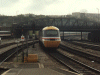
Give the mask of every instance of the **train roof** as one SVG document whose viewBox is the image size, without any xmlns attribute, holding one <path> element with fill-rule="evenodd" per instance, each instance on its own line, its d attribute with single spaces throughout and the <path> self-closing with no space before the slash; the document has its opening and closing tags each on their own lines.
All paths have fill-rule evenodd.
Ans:
<svg viewBox="0 0 100 75">
<path fill-rule="evenodd" d="M 44 27 L 43 30 L 53 30 L 51 29 L 55 30 L 59 30 L 57 27 L 53 26 L 46 26 L 48 27 Z"/>
</svg>

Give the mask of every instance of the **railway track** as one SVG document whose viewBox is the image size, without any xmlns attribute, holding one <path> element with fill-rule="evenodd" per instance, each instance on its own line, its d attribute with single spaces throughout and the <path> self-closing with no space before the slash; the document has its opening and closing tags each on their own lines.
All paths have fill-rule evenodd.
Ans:
<svg viewBox="0 0 100 75">
<path fill-rule="evenodd" d="M 82 74 L 82 75 L 100 75 L 100 67 L 98 67 L 99 66 L 100 58 L 94 54 L 85 52 L 86 52 L 81 48 L 81 51 L 80 48 L 78 48 L 74 46 L 74 47 L 71 45 L 67 43 L 66 44 L 64 43 L 63 45 L 60 45 L 60 48 L 62 48 L 62 51 L 65 50 L 65 52 L 61 52 L 61 51 L 59 51 L 58 49 L 57 50 L 53 50 L 51 51 L 51 50 L 47 50 L 47 51 L 45 50 L 51 56 L 56 59 L 57 61 L 61 62 L 63 64 L 66 66 L 72 71 L 76 72 L 76 73 Z M 80 57 L 81 61 L 80 60 L 79 61 L 77 57 Z M 66 52 L 70 52 L 70 54 L 66 54 Z M 87 61 L 84 61 L 84 60 L 87 60 Z M 88 64 L 87 64 L 87 61 L 88 61 Z M 66 47 L 66 45 L 68 46 Z M 73 56 L 72 54 L 74 54 Z M 78 56 L 76 57 L 76 55 Z M 68 49 L 66 50 L 66 49 Z M 83 59 L 85 59 L 83 60 Z M 88 59 L 90 59 L 88 60 Z M 83 61 L 82 61 L 83 60 Z M 84 62 L 83 61 L 84 61 Z M 90 64 L 90 65 L 89 65 Z"/>
<path fill-rule="evenodd" d="M 0 75 L 4 72 L 8 70 L 9 69 L 0 68 Z"/>
<path fill-rule="evenodd" d="M 13 61 L 11 59 L 15 57 L 15 53 L 16 55 L 18 50 L 18 54 L 19 53 L 26 48 L 27 48 L 27 46 L 26 41 L 25 44 L 24 42 L 22 46 L 22 43 L 20 43 L 18 44 L 18 48 L 17 50 L 17 45 L 15 44 L 10 44 L 7 46 L 9 47 L 5 46 L 3 46 L 3 48 L 1 48 L 0 51 L 2 49 L 3 50 L 4 47 L 5 47 L 7 48 L 7 50 L 1 53 L 0 54 L 0 74 L 1 74 L 5 71 L 9 69 L 10 68 L 5 67 L 7 68 L 3 67 L 2 68 L 2 64 L 5 62 Z M 28 46 L 33 45 L 33 41 L 30 40 L 28 43 Z M 34 44 L 38 42 L 39 41 L 34 41 Z"/>
<path fill-rule="evenodd" d="M 0 45 L 0 49 L 11 45 L 16 44 L 15 40 L 13 39 L 12 41 L 11 37 L 9 40 L 9 38 L 5 40 L 2 40 Z M 19 40 L 20 43 L 20 39 L 16 39 Z"/>
<path fill-rule="evenodd" d="M 75 45 L 81 46 L 81 47 L 90 49 L 100 51 L 100 44 L 96 43 L 86 42 L 84 42 L 72 41 L 73 42 L 69 42 Z"/>
<path fill-rule="evenodd" d="M 9 50 L 7 46 L 7 48 L 3 53 L 3 50 L 0 54 L 0 63 L 1 61 L 0 65 L 4 62 L 8 60 L 11 56 L 17 52 L 17 48 L 16 50 L 17 47 L 16 44 L 14 45 L 9 46 Z M 23 45 L 24 46 L 22 46 L 21 42 L 18 46 L 18 51 L 27 47 L 25 42 Z M 32 45 L 34 43 L 31 41 L 27 43 L 29 44 L 27 45 Z"/>
<path fill-rule="evenodd" d="M 17 41 L 13 41 L 5 43 L 4 43 L 0 45 L 0 49 L 1 49 L 4 48 L 9 47 L 12 45 L 12 46 L 18 43 L 15 42 Z M 20 40 L 18 44 L 22 43 L 22 41 L 21 42 Z M 1 50 L 0 50 L 0 54 L 1 54 Z M 32 40 L 27 40 L 30 41 Z M 26 42 L 25 40 L 24 42 Z"/>
<path fill-rule="evenodd" d="M 6 47 L 5 51 L 3 47 L 2 49 L 1 47 L 0 52 L 1 50 L 0 55 L 0 66 L 6 61 L 6 62 L 14 56 L 15 53 L 16 55 L 17 51 L 20 52 L 21 50 L 26 48 L 27 47 L 25 42 L 23 45 L 24 46 L 22 46 L 21 42 L 18 46 L 18 50 L 16 49 L 17 47 L 16 43 L 15 45 L 11 45 L 10 43 L 10 46 Z M 33 43 L 34 42 L 30 41 L 29 40 L 28 45 L 32 45 Z M 4 68 L 0 67 L 0 72 L 2 70 L 6 70 Z M 4 50 L 4 51 L 3 52 L 3 50 Z M 6 69 L 7 69 L 7 68 L 6 67 Z"/>
<path fill-rule="evenodd" d="M 10 42 L 12 43 L 8 43 L 0 45 L 0 49 L 11 45 L 16 44 L 15 42 Z"/>
<path fill-rule="evenodd" d="M 100 63 L 100 55 L 99 54 L 100 52 L 95 51 L 93 50 L 94 51 L 89 50 L 85 51 L 87 50 L 80 47 L 76 46 L 66 42 L 64 42 L 59 46 L 62 47 L 64 49 L 66 49 L 67 47 L 67 51 L 68 51 L 77 55 L 81 56 L 90 60 L 93 61 Z M 63 44 L 63 45 L 62 46 L 62 44 Z M 65 47 L 66 48 L 64 48 L 64 47 Z"/>
<path fill-rule="evenodd" d="M 90 67 L 92 65 L 93 67 L 96 68 L 100 70 L 99 62 L 100 63 L 100 56 L 97 56 L 93 54 L 89 54 L 90 53 L 84 52 L 84 50 L 82 51 L 82 50 L 80 50 L 80 48 L 79 49 L 77 47 L 75 48 L 75 47 L 73 47 L 73 45 L 68 45 L 68 43 L 66 43 L 65 45 L 64 44 L 63 45 L 60 45 L 60 48 L 61 48 L 66 51 L 72 53 L 72 54 L 75 54 L 73 58 L 75 58 L 76 55 L 78 55 L 78 57 L 80 57 L 79 61 L 80 61 L 80 59 L 82 59 L 82 57 L 89 61 L 88 62 L 90 62 Z M 87 61 L 83 61 L 84 63 L 87 63 Z M 67 45 L 67 48 L 66 45 Z M 73 55 L 70 55 L 73 56 Z M 65 52 L 64 53 L 65 53 Z M 81 56 L 81 57 L 80 56 Z M 77 58 L 76 58 L 77 59 Z M 89 59 L 89 60 L 88 59 Z"/>
<path fill-rule="evenodd" d="M 0 62 L 2 62 L 7 56 L 7 60 L 10 54 L 11 57 L 15 52 L 16 54 L 17 49 L 15 48 L 17 48 L 17 44 L 15 42 L 11 42 L 9 43 L 5 43 L 7 44 L 0 45 Z M 22 49 L 23 47 L 23 49 L 27 47 L 26 41 L 22 42 L 24 43 L 22 44 L 21 40 L 18 45 L 18 50 Z M 33 41 L 29 40 L 28 43 L 29 46 L 33 44 Z M 34 41 L 34 44 L 38 42 L 39 41 Z"/>
<path fill-rule="evenodd" d="M 82 63 L 82 62 L 76 60 L 70 57 L 65 55 L 65 54 L 58 51 L 59 50 L 51 51 L 46 51 L 45 49 L 46 54 L 47 53 L 58 61 L 64 65 L 72 71 L 73 71 L 80 74 L 87 75 L 99 75 L 100 73 L 100 71 L 87 65 Z"/>
</svg>

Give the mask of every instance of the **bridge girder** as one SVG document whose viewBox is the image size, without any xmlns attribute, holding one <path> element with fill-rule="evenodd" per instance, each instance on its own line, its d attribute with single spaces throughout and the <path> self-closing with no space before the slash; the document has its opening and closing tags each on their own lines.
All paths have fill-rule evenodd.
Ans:
<svg viewBox="0 0 100 75">
<path fill-rule="evenodd" d="M 63 31 L 63 30 L 66 31 L 93 31 L 91 30 L 95 31 L 93 30 L 99 30 L 100 29 L 100 25 L 99 27 L 100 23 L 94 22 L 96 21 L 91 21 L 84 19 L 79 19 L 75 18 L 71 17 L 73 18 L 46 18 L 36 19 L 35 21 L 35 25 L 36 23 L 35 28 L 36 30 L 40 29 L 46 26 L 52 26 L 50 25 L 58 27 L 59 29 Z"/>
</svg>

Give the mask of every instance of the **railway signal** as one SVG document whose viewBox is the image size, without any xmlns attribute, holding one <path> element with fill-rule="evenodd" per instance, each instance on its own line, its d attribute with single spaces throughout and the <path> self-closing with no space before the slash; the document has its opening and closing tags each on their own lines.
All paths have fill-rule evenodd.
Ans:
<svg viewBox="0 0 100 75">
<path fill-rule="evenodd" d="M 21 41 L 25 41 L 25 38 L 22 34 L 21 39 Z"/>
<path fill-rule="evenodd" d="M 24 62 L 24 53 L 23 46 L 23 42 L 25 39 L 25 38 L 22 34 L 21 38 L 22 44 L 22 62 Z"/>
</svg>

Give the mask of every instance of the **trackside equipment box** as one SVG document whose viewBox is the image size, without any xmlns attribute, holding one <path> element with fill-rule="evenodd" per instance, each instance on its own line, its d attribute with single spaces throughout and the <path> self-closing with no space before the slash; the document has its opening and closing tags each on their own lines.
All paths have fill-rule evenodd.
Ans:
<svg viewBox="0 0 100 75">
<path fill-rule="evenodd" d="M 24 62 L 30 62 L 28 63 L 33 62 L 37 62 L 38 60 L 38 55 L 36 54 L 28 54 L 28 57 L 24 57 Z"/>
</svg>

